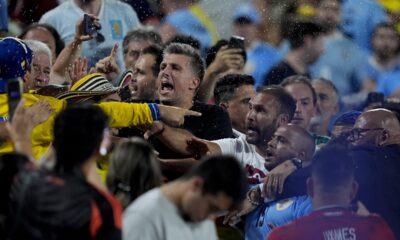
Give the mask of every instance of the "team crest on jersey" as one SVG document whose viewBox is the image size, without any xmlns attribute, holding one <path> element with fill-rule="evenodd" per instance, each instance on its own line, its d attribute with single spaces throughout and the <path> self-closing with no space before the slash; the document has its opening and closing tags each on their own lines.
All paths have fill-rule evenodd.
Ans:
<svg viewBox="0 0 400 240">
<path fill-rule="evenodd" d="M 291 199 L 287 199 L 283 200 L 277 203 L 276 206 L 277 211 L 282 211 L 288 208 L 292 205 L 294 201 Z"/>
<path fill-rule="evenodd" d="M 110 21 L 112 37 L 115 40 L 121 40 L 123 38 L 122 27 L 122 21 L 120 20 L 112 20 Z"/>
</svg>

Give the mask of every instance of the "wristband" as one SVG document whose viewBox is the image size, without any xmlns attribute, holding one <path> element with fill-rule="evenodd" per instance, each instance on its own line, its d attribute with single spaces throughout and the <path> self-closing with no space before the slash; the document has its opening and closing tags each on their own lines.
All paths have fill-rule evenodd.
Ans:
<svg viewBox="0 0 400 240">
<path fill-rule="evenodd" d="M 153 120 L 154 121 L 160 120 L 161 118 L 160 110 L 157 104 L 155 103 L 148 103 L 148 105 L 150 109 Z"/>
<path fill-rule="evenodd" d="M 251 204 L 254 206 L 258 206 L 260 202 L 259 200 L 261 199 L 259 199 L 253 200 L 251 196 L 251 193 L 255 191 L 259 191 L 260 190 L 257 186 L 256 188 L 249 190 L 246 195 L 246 198 L 250 203 Z"/>
</svg>

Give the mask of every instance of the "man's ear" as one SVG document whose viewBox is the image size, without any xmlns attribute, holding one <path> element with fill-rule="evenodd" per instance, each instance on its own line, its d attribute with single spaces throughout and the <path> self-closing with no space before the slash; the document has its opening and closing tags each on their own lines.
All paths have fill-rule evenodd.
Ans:
<svg viewBox="0 0 400 240">
<path fill-rule="evenodd" d="M 229 106 L 228 102 L 221 102 L 220 101 L 219 106 L 225 109 L 226 111 L 229 107 Z"/>
<path fill-rule="evenodd" d="M 297 159 L 298 158 L 304 161 L 304 159 L 307 159 L 307 155 L 305 151 L 299 151 L 297 155 Z"/>
<path fill-rule="evenodd" d="M 192 90 L 197 90 L 199 88 L 200 84 L 200 79 L 196 78 L 198 77 L 194 77 L 190 80 L 189 89 Z"/>
<path fill-rule="evenodd" d="M 389 141 L 390 139 L 390 135 L 388 130 L 384 129 L 381 134 L 380 133 L 377 137 L 377 144 L 378 146 L 382 146 L 386 145 Z"/>
<path fill-rule="evenodd" d="M 288 114 L 286 114 L 282 113 L 281 115 L 280 113 L 277 119 L 277 127 L 280 127 L 288 124 L 289 122 L 289 118 Z"/>
<path fill-rule="evenodd" d="M 195 176 L 191 178 L 191 187 L 194 189 L 202 189 L 204 184 L 204 179 L 200 178 L 202 177 Z"/>
</svg>

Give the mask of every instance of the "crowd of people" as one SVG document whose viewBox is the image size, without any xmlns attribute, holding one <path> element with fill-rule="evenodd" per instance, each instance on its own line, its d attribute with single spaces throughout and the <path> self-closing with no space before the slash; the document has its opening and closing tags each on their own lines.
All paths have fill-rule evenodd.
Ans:
<svg viewBox="0 0 400 240">
<path fill-rule="evenodd" d="M 400 79 L 400 32 L 398 22 L 399 7 L 382 0 L 352 0 L 244 1 L 224 20 L 232 22 L 233 37 L 225 39 L 219 37 L 218 27 L 197 0 L 128 1 L 114 0 L 54 0 L 32 6 L 30 1 L 0 1 L 0 75 L 0 239 L 161 239 L 165 240 L 180 239 L 322 239 L 400 239 Z M 265 38 L 269 21 L 267 14 L 280 15 L 279 25 Z M 16 35 L 9 25 L 20 29 Z"/>
</svg>

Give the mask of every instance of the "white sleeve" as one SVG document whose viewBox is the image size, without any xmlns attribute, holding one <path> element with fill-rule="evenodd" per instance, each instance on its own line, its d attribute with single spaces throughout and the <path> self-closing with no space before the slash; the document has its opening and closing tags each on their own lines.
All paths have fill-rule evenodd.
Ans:
<svg viewBox="0 0 400 240">
<path fill-rule="evenodd" d="M 222 154 L 232 155 L 233 156 L 243 165 L 244 165 L 244 161 L 243 150 L 244 146 L 243 139 L 239 138 L 228 138 L 212 141 L 213 142 L 219 145 Z"/>
<path fill-rule="evenodd" d="M 223 138 L 225 139 L 221 139 L 212 141 L 214 143 L 218 144 L 221 150 L 221 153 L 224 154 L 229 154 L 234 155 L 235 153 L 236 139 L 234 138 Z"/>
<path fill-rule="evenodd" d="M 123 225 L 122 234 L 123 240 L 147 240 L 160 239 L 157 233 L 157 229 L 154 222 L 150 219 L 137 212 L 125 212 L 123 218 Z"/>
</svg>

